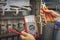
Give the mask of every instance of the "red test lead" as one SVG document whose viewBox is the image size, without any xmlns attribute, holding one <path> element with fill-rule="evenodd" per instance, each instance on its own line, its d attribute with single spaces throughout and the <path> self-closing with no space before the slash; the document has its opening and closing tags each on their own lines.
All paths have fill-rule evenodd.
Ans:
<svg viewBox="0 0 60 40">
<path fill-rule="evenodd" d="M 10 30 L 8 31 L 12 33 L 19 34 L 20 36 L 21 33 L 15 30 Z"/>
</svg>

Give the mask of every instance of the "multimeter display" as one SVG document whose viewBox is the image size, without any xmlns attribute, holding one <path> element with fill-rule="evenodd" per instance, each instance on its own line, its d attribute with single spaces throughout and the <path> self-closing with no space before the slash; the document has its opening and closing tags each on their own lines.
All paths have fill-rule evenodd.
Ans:
<svg viewBox="0 0 60 40">
<path fill-rule="evenodd" d="M 33 31 L 34 29 L 35 31 L 35 26 L 34 25 L 30 25 L 29 28 L 29 29 Z"/>
</svg>

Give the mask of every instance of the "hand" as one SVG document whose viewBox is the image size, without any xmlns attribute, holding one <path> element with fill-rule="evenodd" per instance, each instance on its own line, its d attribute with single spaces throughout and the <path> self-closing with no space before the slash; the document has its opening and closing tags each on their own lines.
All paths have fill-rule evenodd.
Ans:
<svg viewBox="0 0 60 40">
<path fill-rule="evenodd" d="M 20 33 L 22 34 L 21 37 L 22 40 L 35 40 L 35 38 L 30 34 L 23 31 Z"/>
<path fill-rule="evenodd" d="M 56 12 L 52 10 L 44 10 L 44 12 L 49 13 L 52 15 L 55 21 L 59 18 L 60 18 L 60 14 L 59 14 Z M 41 15 L 44 22 L 44 13 L 41 11 L 42 14 Z"/>
<path fill-rule="evenodd" d="M 56 17 L 60 17 L 60 14 L 59 14 L 56 12 L 52 10 L 45 10 L 45 12 L 52 14 L 52 16 Z"/>
</svg>

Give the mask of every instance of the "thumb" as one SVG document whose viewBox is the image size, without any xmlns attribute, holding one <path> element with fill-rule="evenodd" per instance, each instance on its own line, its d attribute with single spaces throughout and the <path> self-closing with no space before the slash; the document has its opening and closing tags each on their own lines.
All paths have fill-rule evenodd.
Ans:
<svg viewBox="0 0 60 40">
<path fill-rule="evenodd" d="M 23 31 L 21 33 L 23 36 L 27 36 L 29 34 Z"/>
<path fill-rule="evenodd" d="M 44 12 L 51 13 L 52 13 L 53 10 L 44 10 Z"/>
<path fill-rule="evenodd" d="M 26 38 L 22 35 L 20 35 L 22 40 Z"/>
</svg>

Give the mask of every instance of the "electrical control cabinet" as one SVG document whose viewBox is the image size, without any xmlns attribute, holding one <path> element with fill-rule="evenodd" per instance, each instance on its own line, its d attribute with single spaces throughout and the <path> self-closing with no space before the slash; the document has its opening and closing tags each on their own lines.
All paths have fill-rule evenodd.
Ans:
<svg viewBox="0 0 60 40">
<path fill-rule="evenodd" d="M 20 33 L 23 29 L 24 31 L 24 26 L 23 17 L 29 14 L 30 9 L 31 10 L 29 6 L 30 6 L 29 0 L 0 0 L 0 40 L 21 40 L 20 35 L 14 33 L 10 33 L 9 30 L 14 29 L 16 29 L 20 31 Z M 28 7 L 28 8 L 27 9 L 27 7 Z"/>
</svg>

